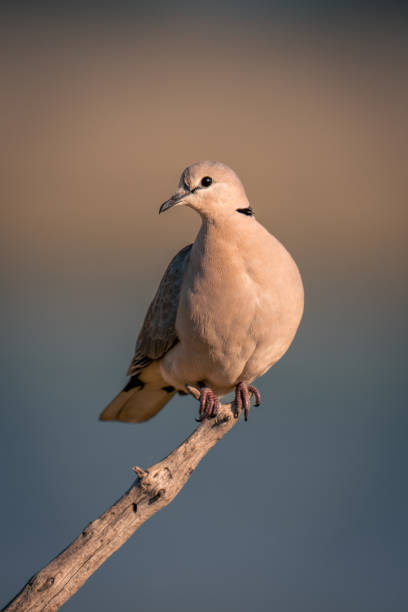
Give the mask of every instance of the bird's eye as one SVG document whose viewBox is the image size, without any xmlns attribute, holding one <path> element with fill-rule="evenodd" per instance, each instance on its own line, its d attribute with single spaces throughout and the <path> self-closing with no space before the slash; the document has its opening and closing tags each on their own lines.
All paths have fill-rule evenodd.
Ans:
<svg viewBox="0 0 408 612">
<path fill-rule="evenodd" d="M 201 185 L 204 187 L 209 187 L 212 183 L 213 181 L 211 177 L 207 176 L 204 176 L 201 181 Z"/>
</svg>

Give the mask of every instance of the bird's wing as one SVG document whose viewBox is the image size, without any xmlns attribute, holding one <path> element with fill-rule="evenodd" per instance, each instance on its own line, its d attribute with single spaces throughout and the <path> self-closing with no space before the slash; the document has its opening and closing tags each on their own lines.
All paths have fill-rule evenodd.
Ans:
<svg viewBox="0 0 408 612">
<path fill-rule="evenodd" d="M 171 261 L 161 281 L 156 294 L 148 309 L 143 325 L 137 340 L 135 354 L 129 367 L 127 374 L 133 376 L 149 365 L 153 361 L 160 358 L 174 345 L 177 340 L 175 325 L 181 287 L 185 268 L 188 261 L 192 245 L 192 243 L 182 249 Z"/>
</svg>

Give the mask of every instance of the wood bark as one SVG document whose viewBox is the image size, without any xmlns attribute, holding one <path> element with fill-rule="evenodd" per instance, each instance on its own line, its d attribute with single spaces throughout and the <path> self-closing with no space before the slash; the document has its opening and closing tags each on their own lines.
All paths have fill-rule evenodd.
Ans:
<svg viewBox="0 0 408 612">
<path fill-rule="evenodd" d="M 133 468 L 138 478 L 128 491 L 111 507 L 97 519 L 90 523 L 74 541 L 46 566 L 31 578 L 18 595 L 4 608 L 2 612 L 53 612 L 59 609 L 116 550 L 125 543 L 138 528 L 155 513 L 170 503 L 184 486 L 197 465 L 206 454 L 237 422 L 237 414 L 235 404 L 222 405 L 216 417 L 202 421 L 193 433 L 177 448 L 164 459 L 145 470 L 138 467 Z M 197 397 L 197 389 L 190 388 L 190 392 Z"/>
</svg>

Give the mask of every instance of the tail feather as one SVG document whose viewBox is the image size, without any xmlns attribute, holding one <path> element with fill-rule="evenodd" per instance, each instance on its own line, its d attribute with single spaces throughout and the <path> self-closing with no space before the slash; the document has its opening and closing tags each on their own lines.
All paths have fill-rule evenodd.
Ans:
<svg viewBox="0 0 408 612">
<path fill-rule="evenodd" d="M 100 415 L 100 420 L 114 420 L 126 422 L 143 422 L 153 417 L 175 394 L 176 390 L 165 381 L 162 377 L 158 361 L 154 361 L 145 368 L 132 376 L 127 384 L 124 388 L 108 405 Z"/>
</svg>

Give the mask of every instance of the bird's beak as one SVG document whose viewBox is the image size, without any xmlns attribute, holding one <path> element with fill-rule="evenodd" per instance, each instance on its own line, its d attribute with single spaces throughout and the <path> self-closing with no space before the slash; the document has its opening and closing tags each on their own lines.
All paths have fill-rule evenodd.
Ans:
<svg viewBox="0 0 408 612">
<path fill-rule="evenodd" d="M 159 214 L 163 212 L 176 205 L 184 203 L 183 202 L 183 198 L 185 198 L 190 193 L 188 191 L 182 190 L 183 191 L 178 191 L 168 200 L 161 205 L 159 210 Z"/>
</svg>

